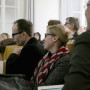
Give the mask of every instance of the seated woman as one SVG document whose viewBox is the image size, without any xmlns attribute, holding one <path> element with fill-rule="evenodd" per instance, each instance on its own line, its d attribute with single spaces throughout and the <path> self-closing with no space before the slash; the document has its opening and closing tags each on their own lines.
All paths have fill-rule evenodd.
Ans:
<svg viewBox="0 0 90 90">
<path fill-rule="evenodd" d="M 30 83 L 34 83 L 36 86 L 43 85 L 51 85 L 64 84 L 64 78 L 67 74 L 69 69 L 69 64 L 70 58 L 68 49 L 66 45 L 66 44 L 71 37 L 72 37 L 71 32 L 72 31 L 68 30 L 65 26 L 58 24 L 60 25 L 56 25 L 48 26 L 47 29 L 45 36 L 45 38 L 44 49 L 48 50 L 47 54 L 40 60 L 36 68 L 32 77 L 30 81 L 32 82 Z"/>
</svg>

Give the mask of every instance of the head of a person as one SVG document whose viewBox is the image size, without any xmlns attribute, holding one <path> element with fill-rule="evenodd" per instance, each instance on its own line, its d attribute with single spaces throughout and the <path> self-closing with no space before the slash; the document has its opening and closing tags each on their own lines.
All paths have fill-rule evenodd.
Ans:
<svg viewBox="0 0 90 90">
<path fill-rule="evenodd" d="M 48 50 L 49 51 L 54 53 L 53 49 L 54 50 L 56 47 L 57 49 L 57 50 L 62 46 L 66 44 L 71 37 L 72 39 L 72 34 L 71 30 L 70 30 L 66 27 L 63 25 L 60 24 L 56 25 L 48 26 L 46 31 L 45 38 L 44 49 Z"/>
<path fill-rule="evenodd" d="M 65 26 L 70 29 L 73 33 L 78 31 L 79 27 L 79 19 L 74 17 L 69 17 L 67 18 L 66 19 Z"/>
<path fill-rule="evenodd" d="M 90 31 L 90 0 L 88 0 L 86 7 L 85 14 L 87 22 L 87 29 L 89 29 Z"/>
<path fill-rule="evenodd" d="M 9 38 L 9 34 L 7 33 L 3 33 L 1 34 L 0 35 L 0 42 L 4 40 Z"/>
<path fill-rule="evenodd" d="M 35 32 L 37 33 L 34 33 L 34 37 L 38 40 L 41 40 L 41 34 L 39 32 Z"/>
<path fill-rule="evenodd" d="M 13 25 L 12 30 L 12 36 L 14 40 L 15 42 L 16 40 L 17 45 L 23 45 L 29 41 L 29 40 L 32 36 L 32 28 L 33 30 L 32 26 L 32 22 L 28 21 L 30 20 L 22 19 L 18 19 L 20 20 L 16 20 Z"/>
<path fill-rule="evenodd" d="M 60 20 L 59 20 L 52 19 L 48 21 L 48 26 L 57 25 L 58 24 L 62 24 Z M 46 39 L 43 39 L 43 44 L 45 41 L 44 40 Z"/>
<path fill-rule="evenodd" d="M 48 22 L 48 26 L 54 25 L 61 24 L 61 21 L 59 20 L 49 20 Z"/>
</svg>

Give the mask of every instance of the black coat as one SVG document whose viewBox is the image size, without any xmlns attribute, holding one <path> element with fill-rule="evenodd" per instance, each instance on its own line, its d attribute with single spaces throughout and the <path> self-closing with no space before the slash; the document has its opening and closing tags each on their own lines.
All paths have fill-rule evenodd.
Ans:
<svg viewBox="0 0 90 90">
<path fill-rule="evenodd" d="M 73 35 L 72 40 L 77 40 L 75 39 L 79 36 L 76 31 Z"/>
<path fill-rule="evenodd" d="M 43 57 L 44 53 L 44 49 L 42 45 L 40 43 L 40 46 L 35 38 L 31 38 L 27 43 L 26 46 L 25 44 L 21 51 L 20 55 L 18 55 L 14 53 L 11 54 L 8 58 L 6 64 L 6 74 L 25 74 L 26 75 L 28 80 L 30 80 L 30 76 L 31 77 L 34 70 L 37 65 L 38 61 Z"/>
<path fill-rule="evenodd" d="M 87 31 L 81 34 L 76 40 L 74 48 L 71 56 L 71 60 L 70 64 L 71 64 L 69 75 L 65 78 L 65 85 L 63 89 L 64 90 L 90 90 L 90 30 L 87 30 Z"/>
</svg>

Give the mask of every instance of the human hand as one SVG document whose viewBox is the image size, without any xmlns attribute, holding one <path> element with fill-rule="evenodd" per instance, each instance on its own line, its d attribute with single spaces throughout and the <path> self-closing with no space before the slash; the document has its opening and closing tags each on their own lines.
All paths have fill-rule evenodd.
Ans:
<svg viewBox="0 0 90 90">
<path fill-rule="evenodd" d="M 13 53 L 17 54 L 18 56 L 20 54 L 22 49 L 20 48 L 16 48 Z"/>
</svg>

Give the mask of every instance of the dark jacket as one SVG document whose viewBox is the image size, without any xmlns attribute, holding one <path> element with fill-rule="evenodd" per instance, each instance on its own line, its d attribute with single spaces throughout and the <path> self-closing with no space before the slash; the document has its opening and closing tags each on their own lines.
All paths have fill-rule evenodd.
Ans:
<svg viewBox="0 0 90 90">
<path fill-rule="evenodd" d="M 20 55 L 16 55 L 18 54 L 12 53 L 8 58 L 6 64 L 6 74 L 25 74 L 26 75 L 28 80 L 30 80 L 30 76 L 31 77 L 34 70 L 37 65 L 38 61 L 42 58 L 44 54 L 44 50 L 43 46 L 38 44 L 37 40 L 35 38 L 31 38 L 27 43 L 26 46 L 25 44 L 21 51 Z"/>
<path fill-rule="evenodd" d="M 38 86 L 51 85 L 55 85 L 64 84 L 65 82 L 64 83 L 64 78 L 68 73 L 69 67 L 70 63 L 69 65 L 70 59 L 70 58 L 69 54 L 67 54 L 61 57 L 58 58 L 60 59 L 56 62 L 54 62 L 52 67 L 51 70 L 49 70 L 49 72 L 47 76 L 46 76 L 41 84 L 37 85 L 36 81 L 36 77 L 32 78 L 35 80 L 32 82 L 36 87 Z M 36 73 L 37 73 L 40 71 L 38 70 Z M 49 69 L 49 67 L 47 68 Z M 39 65 L 39 64 L 38 63 L 38 65 Z"/>
<path fill-rule="evenodd" d="M 65 78 L 65 85 L 63 89 L 64 90 L 90 90 L 90 30 L 87 30 L 87 31 L 81 34 L 76 40 L 74 48 L 72 53 L 70 62 L 71 64 L 69 75 Z"/>
<path fill-rule="evenodd" d="M 76 31 L 73 35 L 72 41 L 73 40 L 77 40 L 75 39 L 79 36 Z"/>
<path fill-rule="evenodd" d="M 68 74 L 69 68 L 70 57 L 68 53 L 67 55 L 64 56 L 59 59 L 54 65 L 51 71 L 50 72 L 50 73 L 44 83 L 40 84 L 43 85 L 55 85 L 64 84 L 65 82 L 64 81 L 64 77 Z"/>
<path fill-rule="evenodd" d="M 9 45 L 16 45 L 16 42 L 11 38 L 7 39 L 6 39 L 0 42 L 0 53 L 4 53 L 5 49 L 6 46 Z"/>
</svg>

